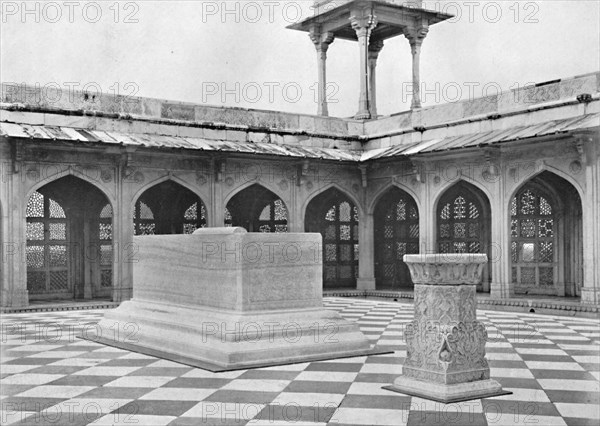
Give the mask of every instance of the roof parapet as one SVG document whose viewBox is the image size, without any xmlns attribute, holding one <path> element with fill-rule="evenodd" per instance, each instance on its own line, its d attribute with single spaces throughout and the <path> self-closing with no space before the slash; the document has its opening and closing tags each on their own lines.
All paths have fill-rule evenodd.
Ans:
<svg viewBox="0 0 600 426">
<path fill-rule="evenodd" d="M 489 118 L 528 111 L 544 104 L 552 105 L 563 100 L 571 100 L 581 95 L 589 94 L 595 99 L 600 90 L 600 71 L 565 79 L 555 80 L 548 84 L 542 83 L 504 92 L 494 96 L 465 100 L 408 111 L 367 121 L 363 123 L 350 119 L 288 113 L 283 112 L 215 106 L 139 97 L 118 96 L 103 93 L 94 95 L 79 91 L 61 93 L 55 84 L 49 87 L 10 83 L 1 83 L 1 103 L 17 105 L 22 109 L 30 109 L 35 111 L 67 115 L 71 112 L 85 115 L 98 114 L 113 115 L 119 119 L 147 119 L 172 121 L 179 125 L 186 123 L 197 125 L 217 125 L 262 130 L 320 134 L 344 138 L 351 137 L 366 138 L 417 126 L 426 128 L 470 120 L 480 120 L 483 115 Z"/>
</svg>

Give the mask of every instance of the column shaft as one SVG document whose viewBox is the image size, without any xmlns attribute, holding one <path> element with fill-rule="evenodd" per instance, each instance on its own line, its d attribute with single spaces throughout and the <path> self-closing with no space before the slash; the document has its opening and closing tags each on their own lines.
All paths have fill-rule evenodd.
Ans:
<svg viewBox="0 0 600 426">
<path fill-rule="evenodd" d="M 329 46 L 334 40 L 334 34 L 330 32 L 320 33 L 315 30 L 310 32 L 309 35 L 315 46 L 317 52 L 318 70 L 318 109 L 317 114 L 323 116 L 329 116 L 327 100 L 327 84 L 326 69 L 327 51 Z"/>
<path fill-rule="evenodd" d="M 114 206 L 113 223 L 113 243 L 114 249 L 117 253 L 113 267 L 113 293 L 112 298 L 114 302 L 122 302 L 133 298 L 133 263 L 139 261 L 139 255 L 136 251 L 137 249 L 133 241 L 134 231 L 133 212 L 131 207 L 134 205 L 137 186 L 132 184 L 130 179 L 124 179 L 123 167 L 127 167 L 123 164 L 117 166 L 116 180 L 117 188 L 117 200 Z"/>
<path fill-rule="evenodd" d="M 373 118 L 377 117 L 376 94 L 376 69 L 378 57 L 380 52 L 383 47 L 383 40 L 376 40 L 378 41 L 370 40 L 368 56 L 369 70 L 369 111 L 372 119 Z"/>
<path fill-rule="evenodd" d="M 359 223 L 359 277 L 357 281 L 357 286 L 358 290 L 375 290 L 374 259 L 374 236 L 373 232 L 374 228 L 374 219 L 372 214 L 365 214 Z"/>
<path fill-rule="evenodd" d="M 2 281 L 2 288 L 0 292 L 1 307 L 24 307 L 29 305 L 29 297 L 27 287 L 26 248 L 26 210 L 27 200 L 25 196 L 26 192 L 24 171 L 21 166 L 17 173 L 8 173 L 0 184 L 2 191 L 2 213 L 3 217 L 1 234 L 2 238 L 2 264 L 0 273 L 4 274 Z"/>
<path fill-rule="evenodd" d="M 600 303 L 600 262 L 598 262 L 600 254 L 600 150 L 593 145 L 593 140 L 589 140 L 586 154 L 587 160 L 583 160 L 585 174 L 586 186 L 584 197 L 581 201 L 584 207 L 582 216 L 583 224 L 583 253 L 584 273 L 583 286 L 581 289 L 581 302 L 587 304 L 596 304 Z"/>
<path fill-rule="evenodd" d="M 409 41 L 411 47 L 412 59 L 412 78 L 413 96 L 411 105 L 411 109 L 421 108 L 420 85 L 420 53 L 422 44 L 428 32 L 428 27 L 427 23 L 421 23 L 421 25 L 406 32 L 405 36 Z"/>
<path fill-rule="evenodd" d="M 371 118 L 369 103 L 369 73 L 368 54 L 370 34 L 377 24 L 377 18 L 373 15 L 366 15 L 359 17 L 353 15 L 350 19 L 352 26 L 357 35 L 359 47 L 360 59 L 360 83 L 359 110 L 355 116 L 356 119 L 367 119 Z"/>
</svg>

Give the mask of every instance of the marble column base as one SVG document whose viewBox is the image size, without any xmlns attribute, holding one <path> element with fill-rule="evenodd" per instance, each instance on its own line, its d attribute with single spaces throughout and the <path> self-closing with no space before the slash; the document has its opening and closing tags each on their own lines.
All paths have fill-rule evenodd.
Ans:
<svg viewBox="0 0 600 426">
<path fill-rule="evenodd" d="M 446 404 L 470 400 L 510 394 L 512 392 L 503 391 L 501 385 L 496 381 L 492 379 L 482 380 L 471 382 L 448 385 L 422 381 L 406 376 L 400 376 L 395 380 L 393 385 L 384 387 L 384 389 L 432 400 Z"/>
<path fill-rule="evenodd" d="M 360 290 L 375 290 L 376 288 L 376 283 L 375 278 L 358 278 L 357 281 L 357 289 Z"/>
<path fill-rule="evenodd" d="M 581 303 L 584 304 L 599 304 L 600 302 L 600 297 L 598 296 L 599 292 L 597 288 L 593 287 L 582 287 L 581 290 Z"/>
<path fill-rule="evenodd" d="M 133 290 L 132 287 L 119 287 L 117 288 L 113 288 L 112 295 L 112 301 L 115 302 L 120 302 L 118 303 L 131 299 L 133 294 Z"/>
<path fill-rule="evenodd" d="M 492 282 L 490 288 L 490 297 L 499 299 L 508 298 L 514 297 L 515 294 L 514 289 L 514 283 L 506 283 Z"/>
<path fill-rule="evenodd" d="M 2 289 L 0 292 L 0 306 L 5 307 L 18 308 L 25 307 L 29 306 L 29 298 L 27 289 Z"/>
<path fill-rule="evenodd" d="M 369 111 L 367 110 L 360 110 L 355 114 L 354 119 L 359 120 L 366 120 L 371 119 L 371 115 Z"/>
</svg>

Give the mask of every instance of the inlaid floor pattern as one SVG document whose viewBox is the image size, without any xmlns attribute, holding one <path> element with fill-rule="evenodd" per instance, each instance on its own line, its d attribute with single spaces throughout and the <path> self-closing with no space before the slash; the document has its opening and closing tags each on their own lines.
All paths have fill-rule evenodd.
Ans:
<svg viewBox="0 0 600 426">
<path fill-rule="evenodd" d="M 363 333 L 380 348 L 395 351 L 390 355 L 361 357 L 221 373 L 213 373 L 179 364 L 78 339 L 77 334 L 93 327 L 102 316 L 102 310 L 6 314 L 1 316 L 1 343 L 0 378 L 1 424 L 64 425 L 240 425 L 419 425 L 423 424 L 454 425 L 597 425 L 600 420 L 600 328 L 597 320 L 478 310 L 479 320 L 485 323 L 488 332 L 487 353 L 492 375 L 511 395 L 446 405 L 383 390 L 401 373 L 406 353 L 403 330 L 412 317 L 413 305 L 354 299 L 325 298 L 325 307 L 340 312 L 345 319 L 358 322 Z M 335 329 L 314 334 L 316 339 L 335 339 Z"/>
</svg>

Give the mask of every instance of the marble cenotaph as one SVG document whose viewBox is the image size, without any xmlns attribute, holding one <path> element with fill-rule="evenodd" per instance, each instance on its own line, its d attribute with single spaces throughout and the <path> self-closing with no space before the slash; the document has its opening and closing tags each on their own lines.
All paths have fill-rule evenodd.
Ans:
<svg viewBox="0 0 600 426">
<path fill-rule="evenodd" d="M 356 323 L 345 320 L 336 312 L 324 309 L 322 303 L 322 238 L 320 234 L 292 234 L 248 233 L 242 228 L 204 228 L 191 235 L 136 236 L 133 241 L 138 250 L 133 269 L 133 298 L 113 310 L 108 310 L 94 331 L 81 337 L 110 345 L 214 371 L 221 371 L 363 355 L 382 352 L 371 349 L 368 339 L 361 333 Z"/>
</svg>

